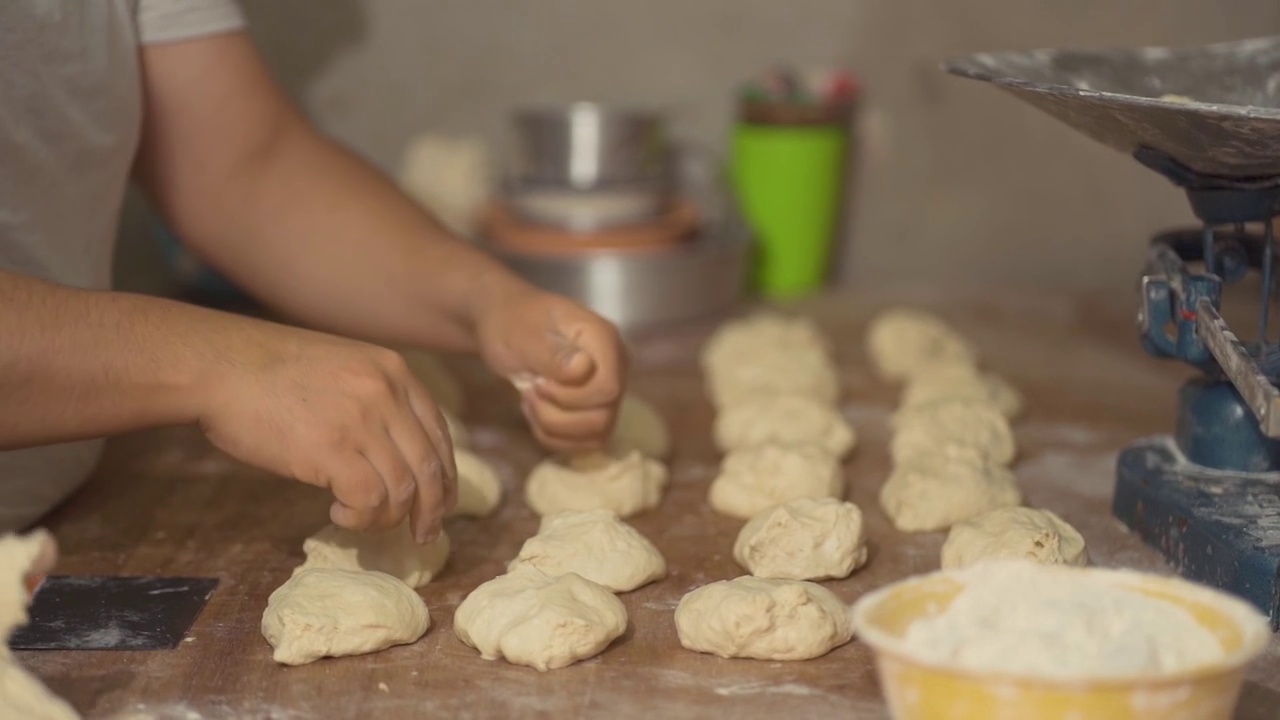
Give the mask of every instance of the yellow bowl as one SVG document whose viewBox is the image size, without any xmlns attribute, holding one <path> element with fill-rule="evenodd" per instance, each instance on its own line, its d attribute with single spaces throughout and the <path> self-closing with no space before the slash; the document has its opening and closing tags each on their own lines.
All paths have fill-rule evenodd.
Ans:
<svg viewBox="0 0 1280 720">
<path fill-rule="evenodd" d="M 1230 720 L 1239 696 L 1247 664 L 1263 651 L 1272 635 L 1265 619 L 1251 606 L 1231 596 L 1183 580 L 1118 570 L 1071 568 L 1182 607 L 1217 638 L 1226 654 L 1220 662 L 1175 673 L 1051 679 L 982 672 L 920 660 L 904 649 L 903 635 L 913 622 L 942 613 L 965 586 L 955 572 L 941 572 L 909 578 L 864 596 L 853 607 L 853 621 L 858 636 L 874 650 L 882 690 L 895 720 Z"/>
</svg>

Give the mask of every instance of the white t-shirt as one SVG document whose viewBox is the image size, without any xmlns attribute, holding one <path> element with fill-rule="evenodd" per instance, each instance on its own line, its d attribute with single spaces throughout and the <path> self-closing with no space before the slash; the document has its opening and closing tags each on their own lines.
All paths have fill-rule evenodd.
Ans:
<svg viewBox="0 0 1280 720">
<path fill-rule="evenodd" d="M 0 268 L 76 287 L 100 289 L 109 288 L 117 222 L 140 135 L 142 116 L 142 90 L 138 49 L 141 44 L 173 42 L 240 29 L 244 20 L 234 0 L 0 0 Z M 28 526 L 71 493 L 89 474 L 101 453 L 101 440 L 0 453 L 0 531 Z"/>
</svg>

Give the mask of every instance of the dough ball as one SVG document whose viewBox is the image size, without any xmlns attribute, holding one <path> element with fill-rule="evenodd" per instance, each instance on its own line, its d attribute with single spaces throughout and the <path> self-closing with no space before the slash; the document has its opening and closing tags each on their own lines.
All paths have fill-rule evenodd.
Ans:
<svg viewBox="0 0 1280 720">
<path fill-rule="evenodd" d="M 477 455 L 467 450 L 454 450 L 458 473 L 458 497 L 457 504 L 450 515 L 457 516 L 485 517 L 493 513 L 500 504 L 503 494 L 503 484 L 491 465 Z"/>
<path fill-rule="evenodd" d="M 427 389 L 439 408 L 455 416 L 461 416 L 465 409 L 465 396 L 462 384 L 438 356 L 414 349 L 400 351 L 409 368 L 415 376 Z"/>
<path fill-rule="evenodd" d="M 992 403 L 970 400 L 951 400 L 902 410 L 893 419 L 895 433 L 890 446 L 891 455 L 896 465 L 910 465 L 916 457 L 934 455 L 943 445 L 970 448 L 992 463 L 1007 465 L 1016 457 L 1016 447 L 1013 432 L 1006 417 Z"/>
<path fill-rule="evenodd" d="M 611 452 L 618 456 L 624 456 L 634 451 L 651 458 L 660 459 L 666 458 L 671 450 L 671 441 L 666 421 L 653 405 L 638 396 L 627 394 L 622 401 L 614 431 L 609 444 Z"/>
<path fill-rule="evenodd" d="M 540 516 L 567 510 L 611 510 L 619 516 L 625 518 L 656 507 L 668 482 L 667 469 L 660 461 L 632 452 L 602 467 L 596 468 L 574 467 L 556 459 L 545 460 L 534 468 L 527 481 L 525 491 L 527 504 Z"/>
<path fill-rule="evenodd" d="M 1039 563 L 1083 566 L 1088 563 L 1085 541 L 1076 529 L 1050 511 L 1023 507 L 1004 507 L 953 525 L 941 552 L 941 568 L 946 569 L 960 569 L 986 560 L 1016 558 L 1032 560 Z"/>
<path fill-rule="evenodd" d="M 771 443 L 787 445 L 816 445 L 836 457 L 844 457 L 856 443 L 855 431 L 834 407 L 807 397 L 795 395 L 759 395 L 742 401 L 722 410 L 715 419 L 714 434 L 718 447 L 723 451 Z"/>
<path fill-rule="evenodd" d="M 898 467 L 880 489 L 880 503 L 897 529 L 906 532 L 925 532 L 941 530 L 995 509 L 1020 505 L 1022 497 L 1012 472 L 1001 466 L 990 463 L 971 450 L 951 447 L 935 451 L 932 455 L 920 456 L 911 464 Z"/>
<path fill-rule="evenodd" d="M 483 658 L 490 660 L 502 658 L 514 664 L 529 666 L 541 671 L 561 668 L 596 655 L 627 630 L 626 608 L 608 589 L 572 573 L 553 578 L 533 567 L 523 567 L 482 584 L 459 604 L 454 616 L 454 631 L 461 641 L 478 650 Z"/>
<path fill-rule="evenodd" d="M 543 517 L 537 534 L 525 542 L 518 555 L 507 567 L 510 572 L 524 566 L 531 566 L 552 577 L 573 573 L 616 592 L 627 592 L 659 579 L 666 574 L 666 564 L 661 554 L 643 535 L 608 510 L 562 512 Z"/>
<path fill-rule="evenodd" d="M 852 636 L 849 608 L 828 590 L 814 583 L 743 576 L 732 580 L 716 582 L 694 590 L 683 597 L 675 612 L 675 623 L 681 643 L 685 648 L 726 658 L 750 658 L 776 661 L 809 659 L 821 656 L 850 640 Z"/>
<path fill-rule="evenodd" d="M 827 355 L 781 347 L 763 348 L 754 354 L 741 356 L 711 368 L 706 375 L 709 396 L 716 407 L 722 409 L 761 395 L 800 395 L 828 405 L 834 405 L 840 396 L 838 370 Z"/>
<path fill-rule="evenodd" d="M 862 512 L 856 505 L 833 498 L 802 498 L 764 511 L 750 520 L 739 533 L 733 549 L 735 560 L 753 575 L 759 577 L 796 580 L 815 580 L 844 578 L 863 565 L 867 558 Z"/>
<path fill-rule="evenodd" d="M 993 373 L 984 373 L 969 365 L 949 363 L 930 366 L 914 377 L 904 389 L 900 403 L 902 408 L 915 408 L 944 401 L 959 400 L 985 401 L 991 404 L 1009 419 L 1016 418 L 1023 411 L 1024 403 L 1021 393 L 1002 377 Z"/>
<path fill-rule="evenodd" d="M 830 344 L 814 323 L 809 318 L 789 316 L 774 312 L 761 312 L 725 323 L 715 332 L 704 346 L 701 355 L 703 370 L 709 373 L 738 364 L 756 355 L 776 353 L 780 351 L 791 354 L 830 357 Z"/>
<path fill-rule="evenodd" d="M 927 312 L 908 308 L 893 308 L 883 312 L 872 321 L 867 334 L 867 346 L 871 361 L 881 377 L 891 381 L 909 380 L 924 368 L 940 362 L 973 365 L 977 363 L 977 351 L 971 343 L 943 320 Z"/>
<path fill-rule="evenodd" d="M 56 542 L 46 530 L 38 529 L 24 535 L 6 534 L 0 538 L 0 640 L 6 641 L 15 629 L 27 623 L 29 599 L 27 579 L 29 575 L 42 575 L 52 570 L 57 555 Z M 69 704 L 49 691 L 38 679 L 23 668 L 6 648 L 0 645 L 0 717 L 28 720 L 79 720 L 80 716 Z"/>
<path fill-rule="evenodd" d="M 353 531 L 331 525 L 324 528 L 304 541 L 303 548 L 306 560 L 294 573 L 314 568 L 325 569 L 377 571 L 389 575 L 414 588 L 426 585 L 437 575 L 446 563 L 449 555 L 450 541 L 443 531 L 437 540 L 423 546 L 414 542 L 408 521 L 395 528 L 379 533 Z"/>
<path fill-rule="evenodd" d="M 447 410 L 441 409 L 441 413 L 445 420 L 447 428 L 452 444 L 455 449 L 468 449 L 471 445 L 470 433 L 464 424 L 454 415 Z"/>
<path fill-rule="evenodd" d="M 803 498 L 843 497 L 844 481 L 839 461 L 829 453 L 812 446 L 790 446 L 768 444 L 734 450 L 725 456 L 719 474 L 710 485 L 709 500 L 712 508 L 723 514 L 743 519 L 749 519 L 770 507 Z"/>
<path fill-rule="evenodd" d="M 261 632 L 274 649 L 273 660 L 284 665 L 301 665 L 323 658 L 366 654 L 398 645 L 413 643 L 423 636 L 430 625 L 428 610 L 422 599 L 410 587 L 386 573 L 319 568 L 300 571 L 272 593 L 262 619 Z"/>
</svg>

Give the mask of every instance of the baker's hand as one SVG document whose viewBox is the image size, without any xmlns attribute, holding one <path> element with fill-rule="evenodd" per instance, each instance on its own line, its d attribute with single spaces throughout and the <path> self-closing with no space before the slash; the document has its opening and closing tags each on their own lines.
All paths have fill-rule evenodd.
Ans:
<svg viewBox="0 0 1280 720">
<path fill-rule="evenodd" d="M 456 501 L 456 470 L 451 443 L 443 417 L 431 397 L 407 367 L 402 357 L 391 350 L 324 334 L 264 323 L 228 344 L 224 370 L 216 374 L 201 416 L 201 426 L 214 445 L 240 460 L 279 474 L 331 490 L 336 499 L 329 513 L 335 525 L 356 530 L 381 530 L 397 526 L 408 515 L 416 541 L 427 542 L 439 534 L 441 519 Z"/>
<path fill-rule="evenodd" d="M 624 386 L 626 356 L 618 332 L 612 324 L 570 300 L 526 285 L 518 285 L 489 302 L 476 320 L 483 359 L 498 375 L 515 380 L 526 379 L 532 383 L 522 390 L 522 408 L 538 441 L 549 449 L 558 452 L 580 452 L 602 448 L 611 433 Z"/>
</svg>

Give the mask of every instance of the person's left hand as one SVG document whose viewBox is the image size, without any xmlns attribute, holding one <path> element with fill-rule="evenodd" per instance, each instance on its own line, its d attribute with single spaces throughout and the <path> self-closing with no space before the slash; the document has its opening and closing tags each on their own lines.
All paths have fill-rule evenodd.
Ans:
<svg viewBox="0 0 1280 720">
<path fill-rule="evenodd" d="M 593 451 L 605 445 L 612 430 L 624 388 L 626 356 L 619 334 L 611 323 L 566 298 L 519 283 L 487 302 L 476 321 L 482 359 L 498 374 L 522 386 L 522 409 L 537 440 L 550 450 L 567 453 Z"/>
</svg>

